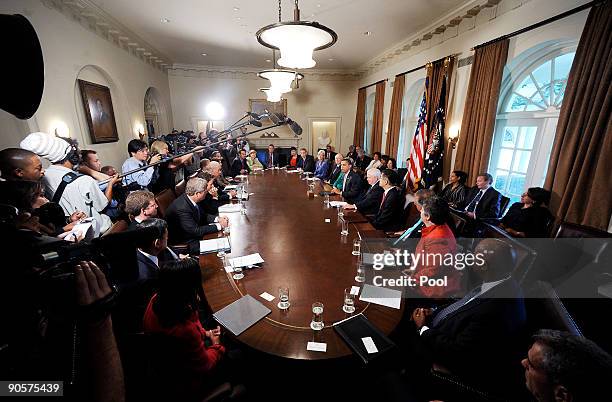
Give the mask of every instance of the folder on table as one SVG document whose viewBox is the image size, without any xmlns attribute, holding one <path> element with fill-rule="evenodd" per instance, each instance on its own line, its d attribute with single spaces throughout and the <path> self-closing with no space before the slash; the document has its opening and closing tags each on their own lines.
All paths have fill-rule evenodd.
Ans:
<svg viewBox="0 0 612 402">
<path fill-rule="evenodd" d="M 220 324 L 235 335 L 237 336 L 246 330 L 269 314 L 271 310 L 248 294 L 239 299 L 213 314 L 213 318 Z"/>
<path fill-rule="evenodd" d="M 362 360 L 366 364 L 379 357 L 388 351 L 394 348 L 395 344 L 383 333 L 370 322 L 362 313 L 336 323 L 332 325 L 334 329 L 347 344 Z M 378 352 L 369 353 L 362 338 L 371 338 Z"/>
</svg>

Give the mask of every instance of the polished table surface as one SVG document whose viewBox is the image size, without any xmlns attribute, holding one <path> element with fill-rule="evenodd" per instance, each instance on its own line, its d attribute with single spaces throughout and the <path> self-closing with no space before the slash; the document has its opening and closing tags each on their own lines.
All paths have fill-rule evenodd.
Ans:
<svg viewBox="0 0 612 402">
<path fill-rule="evenodd" d="M 267 170 L 262 173 L 249 176 L 248 192 L 252 194 L 247 202 L 247 214 L 229 213 L 231 232 L 230 237 L 232 252 L 226 255 L 230 258 L 258 252 L 266 262 L 261 267 L 245 270 L 243 279 L 236 281 L 223 268 L 222 261 L 214 254 L 200 255 L 204 292 L 209 305 L 214 313 L 248 293 L 273 311 L 270 314 L 237 337 L 238 341 L 261 352 L 292 359 L 327 359 L 351 355 L 351 351 L 330 325 L 351 315 L 342 312 L 344 289 L 361 285 L 354 280 L 357 269 L 357 258 L 351 254 L 354 237 L 358 237 L 358 231 L 371 233 L 374 229 L 354 212 L 350 213 L 358 223 L 350 224 L 348 236 L 341 236 L 336 208 L 324 208 L 324 197 L 307 198 L 307 181 L 301 179 L 299 174 L 278 170 Z M 384 333 L 389 334 L 398 324 L 403 310 L 398 310 L 359 301 L 357 296 L 355 314 L 361 312 Z M 324 306 L 323 319 L 326 327 L 320 331 L 314 331 L 309 327 L 312 316 L 311 308 L 312 302 L 322 302 Z M 290 308 L 284 311 L 278 308 L 278 290 L 281 286 L 289 288 Z M 307 341 L 327 342 L 327 353 L 306 351 Z M 275 299 L 269 303 L 258 295 L 269 292 Z"/>
</svg>

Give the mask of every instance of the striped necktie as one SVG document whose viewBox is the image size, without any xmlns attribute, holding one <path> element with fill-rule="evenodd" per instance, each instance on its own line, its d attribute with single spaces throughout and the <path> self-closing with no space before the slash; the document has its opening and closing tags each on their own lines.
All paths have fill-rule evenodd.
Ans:
<svg viewBox="0 0 612 402">
<path fill-rule="evenodd" d="M 434 318 L 432 322 L 432 327 L 435 327 L 449 315 L 455 312 L 468 303 L 473 299 L 480 294 L 481 290 L 481 286 L 478 286 L 472 290 L 461 299 L 449 305 L 441 310 Z"/>
</svg>

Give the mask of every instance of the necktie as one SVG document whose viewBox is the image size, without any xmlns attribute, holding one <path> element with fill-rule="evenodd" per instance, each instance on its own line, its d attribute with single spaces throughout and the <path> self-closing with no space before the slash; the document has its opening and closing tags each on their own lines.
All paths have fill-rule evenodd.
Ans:
<svg viewBox="0 0 612 402">
<path fill-rule="evenodd" d="M 482 191 L 484 190 L 480 190 L 478 194 L 476 196 L 465 209 L 466 212 L 474 212 L 475 209 L 477 204 L 481 198 L 484 192 Z"/>
<path fill-rule="evenodd" d="M 197 221 L 199 225 L 200 219 L 200 211 L 198 206 L 196 205 L 194 206 L 193 206 L 196 217 L 196 223 Z"/>
<path fill-rule="evenodd" d="M 272 167 L 273 165 L 273 154 L 269 154 L 268 163 L 268 167 Z"/>
<path fill-rule="evenodd" d="M 435 327 L 443 320 L 448 316 L 456 311 L 465 305 L 474 298 L 479 295 L 481 290 L 481 286 L 477 286 L 477 287 L 464 296 L 463 298 L 451 304 L 440 311 L 434 318 L 432 322 L 432 326 Z"/>
<path fill-rule="evenodd" d="M 381 209 L 383 205 L 386 198 L 388 192 L 386 190 L 383 194 L 382 200 L 381 203 L 380 207 Z"/>
</svg>

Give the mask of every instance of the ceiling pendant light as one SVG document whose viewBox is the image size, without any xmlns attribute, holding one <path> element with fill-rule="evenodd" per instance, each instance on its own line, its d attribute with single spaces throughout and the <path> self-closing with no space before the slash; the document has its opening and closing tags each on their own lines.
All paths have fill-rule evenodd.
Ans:
<svg viewBox="0 0 612 402">
<path fill-rule="evenodd" d="M 279 65 L 289 68 L 310 68 L 315 66 L 316 64 L 312 57 L 314 50 L 321 50 L 332 46 L 337 40 L 338 36 L 333 30 L 316 22 L 306 21 L 300 21 L 300 12 L 298 4 L 298 0 L 295 0 L 294 21 L 281 22 L 281 1 L 279 0 L 279 22 L 264 27 L 257 31 L 256 36 L 259 43 L 269 48 L 281 50 L 281 56 L 278 61 Z"/>
<path fill-rule="evenodd" d="M 267 101 L 272 102 L 279 102 L 281 99 L 281 93 L 272 88 L 260 88 L 260 91 L 265 93 L 267 97 Z"/>
<path fill-rule="evenodd" d="M 295 80 L 297 88 L 297 81 L 304 78 L 303 74 L 289 70 L 276 68 L 276 57 L 275 50 L 273 50 L 274 69 L 261 71 L 257 75 L 261 78 L 266 79 L 270 81 L 270 88 L 281 94 L 293 91 L 292 90 L 292 85 Z"/>
</svg>

